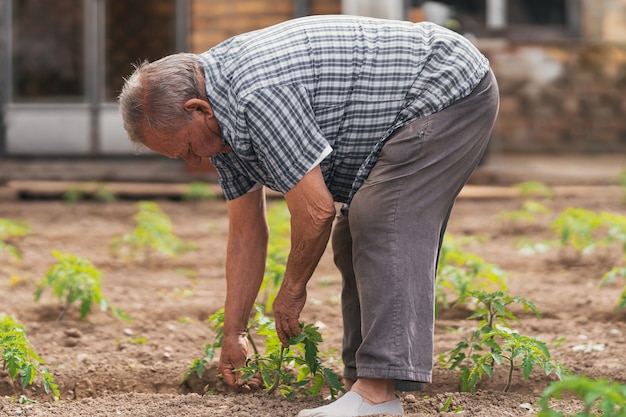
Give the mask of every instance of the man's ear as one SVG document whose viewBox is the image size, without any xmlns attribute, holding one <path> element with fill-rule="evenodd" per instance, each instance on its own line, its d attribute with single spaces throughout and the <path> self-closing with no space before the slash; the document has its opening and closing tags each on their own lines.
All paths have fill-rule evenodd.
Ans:
<svg viewBox="0 0 626 417">
<path fill-rule="evenodd" d="M 210 118 L 214 118 L 214 113 L 210 105 L 207 101 L 197 98 L 193 98 L 188 100 L 184 103 L 184 107 L 186 111 L 190 112 L 199 111 L 203 113 Z"/>
</svg>

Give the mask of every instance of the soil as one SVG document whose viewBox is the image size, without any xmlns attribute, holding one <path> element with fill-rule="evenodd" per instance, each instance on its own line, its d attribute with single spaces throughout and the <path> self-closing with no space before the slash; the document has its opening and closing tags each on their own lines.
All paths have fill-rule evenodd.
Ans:
<svg viewBox="0 0 626 417">
<path fill-rule="evenodd" d="M 85 202 L 71 204 L 58 200 L 4 200 L 0 200 L 0 217 L 28 221 L 33 232 L 14 241 L 24 256 L 20 263 L 0 253 L 0 311 L 12 315 L 24 324 L 33 348 L 47 362 L 55 377 L 62 395 L 57 402 L 44 393 L 39 381 L 23 390 L 4 373 L 0 373 L 0 416 L 274 416 L 295 416 L 299 410 L 325 404 L 325 397 L 285 399 L 276 394 L 235 394 L 223 385 L 212 364 L 204 379 L 180 383 L 192 360 L 201 356 L 204 344 L 213 342 L 214 334 L 205 319 L 223 305 L 225 293 L 224 264 L 228 223 L 224 201 L 183 202 L 173 199 L 154 200 L 172 218 L 177 236 L 196 244 L 198 249 L 173 259 L 153 257 L 148 264 L 118 261 L 108 249 L 112 238 L 133 230 L 136 201 L 126 200 L 111 203 Z M 554 238 L 548 227 L 554 215 L 571 206 L 626 215 L 623 190 L 612 187 L 560 187 L 554 200 L 544 201 L 553 214 L 541 216 L 535 224 L 516 224 L 498 219 L 498 212 L 519 209 L 524 201 L 516 192 L 484 192 L 468 186 L 456 204 L 447 232 L 457 236 L 477 236 L 482 238 L 464 248 L 501 267 L 508 278 L 508 293 L 530 299 L 542 313 L 541 319 L 519 309 L 517 331 L 547 342 L 553 357 L 574 373 L 626 382 L 626 311 L 617 311 L 616 305 L 625 283 L 618 282 L 599 289 L 600 278 L 612 266 L 623 265 L 621 248 L 601 249 L 577 259 L 570 253 L 556 249 L 531 256 L 522 254 L 515 246 L 521 236 L 536 241 Z M 538 398 L 554 377 L 535 369 L 527 381 L 516 370 L 510 392 L 503 393 L 506 370 L 498 367 L 493 377 L 484 379 L 475 394 L 461 392 L 457 373 L 436 365 L 432 384 L 427 384 L 421 392 L 399 392 L 407 416 L 437 416 L 443 404 L 451 398 L 451 410 L 462 406 L 464 416 L 489 417 L 533 415 L 538 409 Z M 95 311 L 82 321 L 77 306 L 71 307 L 63 322 L 57 320 L 62 309 L 48 288 L 39 302 L 33 301 L 36 284 L 54 262 L 53 249 L 87 258 L 103 272 L 103 295 L 133 318 L 131 325 L 115 318 L 108 312 Z M 327 250 L 309 286 L 309 297 L 301 320 L 319 324 L 324 340 L 321 350 L 334 352 L 324 359 L 340 370 L 336 360 L 341 343 L 341 326 L 339 301 L 341 282 Z M 455 308 L 442 311 L 436 323 L 436 355 L 453 348 L 462 337 L 470 334 L 476 323 L 468 319 L 468 309 Z M 571 412 L 579 406 L 573 398 L 554 403 L 560 409 Z M 32 404 L 18 404 L 21 395 L 37 401 Z"/>
</svg>

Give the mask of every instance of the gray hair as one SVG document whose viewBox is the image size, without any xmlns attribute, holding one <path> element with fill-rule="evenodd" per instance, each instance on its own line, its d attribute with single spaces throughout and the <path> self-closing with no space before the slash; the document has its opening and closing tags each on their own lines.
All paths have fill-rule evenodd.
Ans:
<svg viewBox="0 0 626 417">
<path fill-rule="evenodd" d="M 183 105 L 188 99 L 201 97 L 196 77 L 200 74 L 201 69 L 198 59 L 194 53 L 180 53 L 165 57 L 151 63 L 145 61 L 135 66 L 134 72 L 128 77 L 118 98 L 125 129 L 131 141 L 140 148 L 144 142 L 143 129 L 150 131 L 174 132 L 186 123 L 192 116 L 184 109 Z"/>
</svg>

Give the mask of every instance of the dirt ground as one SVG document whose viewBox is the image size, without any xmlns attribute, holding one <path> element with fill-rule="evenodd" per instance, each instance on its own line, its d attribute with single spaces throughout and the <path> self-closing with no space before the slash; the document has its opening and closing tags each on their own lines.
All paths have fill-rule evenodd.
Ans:
<svg viewBox="0 0 626 417">
<path fill-rule="evenodd" d="M 299 410 L 325 404 L 324 396 L 286 400 L 277 395 L 231 393 L 211 371 L 207 380 L 181 385 L 182 376 L 193 359 L 201 356 L 203 344 L 212 342 L 214 335 L 205 319 L 222 306 L 225 294 L 224 265 L 227 225 L 225 205 L 221 200 L 191 203 L 172 200 L 155 200 L 173 221 L 177 235 L 197 245 L 198 249 L 173 260 L 153 260 L 149 267 L 117 261 L 108 249 L 112 238 L 133 230 L 136 201 L 127 200 L 110 203 L 84 202 L 72 204 L 56 200 L 0 200 L 0 217 L 28 221 L 33 233 L 16 241 L 24 257 L 20 263 L 0 254 L 0 312 L 14 315 L 24 324 L 33 347 L 51 367 L 62 394 L 58 403 L 43 393 L 40 382 L 22 392 L 18 384 L 11 384 L 6 373 L 0 373 L 0 416 L 255 416 L 295 416 Z M 615 305 L 623 288 L 623 281 L 602 289 L 597 286 L 608 266 L 622 265 L 621 251 L 591 254 L 576 262 L 568 262 L 558 250 L 532 256 L 521 254 L 515 244 L 522 235 L 536 241 L 552 238 L 548 226 L 554 215 L 571 206 L 626 214 L 626 205 L 619 187 L 559 187 L 555 200 L 544 202 L 552 211 L 535 225 L 514 226 L 495 217 L 500 211 L 520 209 L 523 200 L 512 193 L 473 193 L 471 187 L 459 198 L 447 231 L 456 236 L 480 236 L 482 241 L 464 248 L 503 268 L 509 280 L 509 294 L 522 296 L 534 302 L 543 315 L 542 320 L 519 311 L 519 332 L 547 342 L 553 357 L 577 374 L 614 379 L 626 384 L 626 311 L 618 312 Z M 452 409 L 462 406 L 464 416 L 491 417 L 532 415 L 538 410 L 538 397 L 553 378 L 536 369 L 527 382 L 516 372 L 512 389 L 503 394 L 505 370 L 499 368 L 493 378 L 484 380 L 475 394 L 461 393 L 456 373 L 436 365 L 433 384 L 426 385 L 422 392 L 400 393 L 407 416 L 436 416 L 447 399 L 452 398 Z M 34 302 L 35 285 L 54 261 L 53 248 L 89 259 L 103 272 L 103 295 L 135 319 L 130 325 L 98 310 L 80 321 L 75 306 L 62 323 L 57 321 L 61 307 L 48 289 L 40 302 Z M 321 351 L 340 350 L 341 328 L 339 301 L 340 279 L 327 252 L 309 286 L 309 298 L 301 319 L 319 325 L 324 339 Z M 436 355 L 453 348 L 475 323 L 467 320 L 467 310 L 454 309 L 443 312 L 436 322 Z M 570 399 L 557 403 L 562 410 L 575 410 L 576 402 Z M 18 404 L 14 400 L 24 394 L 38 403 Z M 202 396 L 206 384 L 210 393 Z M 577 350 L 582 344 L 590 349 Z"/>
</svg>

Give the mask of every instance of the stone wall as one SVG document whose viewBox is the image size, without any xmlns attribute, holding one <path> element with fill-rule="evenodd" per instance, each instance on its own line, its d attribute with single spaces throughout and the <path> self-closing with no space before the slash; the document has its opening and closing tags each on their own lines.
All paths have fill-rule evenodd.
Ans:
<svg viewBox="0 0 626 417">
<path fill-rule="evenodd" d="M 499 82 L 501 97 L 501 108 L 494 133 L 493 144 L 495 149 L 506 152 L 574 152 L 579 153 L 626 152 L 626 45 L 606 43 L 570 46 L 534 46 L 524 45 L 481 48 L 490 59 Z"/>
</svg>

